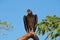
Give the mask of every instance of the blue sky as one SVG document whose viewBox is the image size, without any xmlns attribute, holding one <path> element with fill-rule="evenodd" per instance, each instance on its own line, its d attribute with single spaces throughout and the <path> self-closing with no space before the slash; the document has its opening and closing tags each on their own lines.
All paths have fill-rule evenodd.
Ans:
<svg viewBox="0 0 60 40">
<path fill-rule="evenodd" d="M 4 33 L 9 34 L 5 36 L 0 36 L 0 40 L 18 40 L 16 39 L 24 35 L 25 34 L 26 34 L 24 27 L 23 20 L 23 16 L 26 15 L 26 11 L 27 9 L 31 9 L 33 12 L 33 13 L 38 15 L 38 19 L 39 23 L 43 18 L 44 20 L 45 16 L 49 15 L 54 16 L 52 15 L 56 15 L 60 17 L 60 0 L 0 0 L 0 20 L 5 21 L 11 22 L 14 27 L 13 31 L 8 31 Z M 43 36 L 39 35 L 40 40 L 42 40 L 47 36 L 45 35 Z M 60 38 L 57 38 L 57 40 L 59 40 Z M 49 40 L 49 39 L 48 38 L 48 40 Z"/>
</svg>

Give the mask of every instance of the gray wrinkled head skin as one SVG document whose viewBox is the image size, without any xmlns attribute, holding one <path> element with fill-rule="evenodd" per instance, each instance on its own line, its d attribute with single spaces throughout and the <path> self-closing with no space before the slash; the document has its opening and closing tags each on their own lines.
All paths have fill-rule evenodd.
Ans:
<svg viewBox="0 0 60 40">
<path fill-rule="evenodd" d="M 32 14 L 32 12 L 29 8 L 27 11 L 27 14 Z"/>
</svg>

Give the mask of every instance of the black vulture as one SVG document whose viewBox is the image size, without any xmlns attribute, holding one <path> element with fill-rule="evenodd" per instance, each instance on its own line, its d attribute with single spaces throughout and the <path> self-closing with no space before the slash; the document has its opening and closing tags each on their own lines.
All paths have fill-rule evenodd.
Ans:
<svg viewBox="0 0 60 40">
<path fill-rule="evenodd" d="M 24 20 L 24 26 L 27 33 L 31 31 L 35 32 L 37 27 L 36 25 L 38 21 L 38 19 L 37 15 L 33 15 L 32 11 L 29 9 L 27 11 L 27 15 L 24 15 L 23 22 Z"/>
</svg>

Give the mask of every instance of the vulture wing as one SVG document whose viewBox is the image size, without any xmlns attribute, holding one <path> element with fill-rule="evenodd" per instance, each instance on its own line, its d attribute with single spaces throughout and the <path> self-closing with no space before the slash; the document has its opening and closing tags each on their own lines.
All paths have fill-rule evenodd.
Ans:
<svg viewBox="0 0 60 40">
<path fill-rule="evenodd" d="M 36 14 L 35 16 L 35 26 L 37 24 L 38 20 L 38 18 Z"/>
<path fill-rule="evenodd" d="M 25 30 L 28 31 L 27 22 L 27 16 L 23 16 L 25 17 L 23 18 Z"/>
<path fill-rule="evenodd" d="M 37 26 L 38 18 L 36 14 L 35 17 L 35 24 L 34 22 L 35 26 L 34 33 L 35 31 Z"/>
</svg>

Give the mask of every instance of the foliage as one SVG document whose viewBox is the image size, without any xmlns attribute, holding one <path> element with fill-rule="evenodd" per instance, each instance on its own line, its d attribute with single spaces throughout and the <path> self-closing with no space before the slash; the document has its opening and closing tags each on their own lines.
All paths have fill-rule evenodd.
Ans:
<svg viewBox="0 0 60 40">
<path fill-rule="evenodd" d="M 48 38 L 51 38 L 52 40 L 56 40 L 57 37 L 60 36 L 60 18 L 55 15 L 53 16 L 46 16 L 46 19 L 43 19 L 40 23 L 36 24 L 38 25 L 37 34 L 39 34 L 40 36 L 40 34 L 44 35 L 45 33 L 49 33 L 45 40 Z"/>
<path fill-rule="evenodd" d="M 2 32 L 2 30 L 12 30 L 13 29 L 13 25 L 12 27 L 10 22 L 4 22 L 0 21 L 0 35 Z"/>
</svg>

